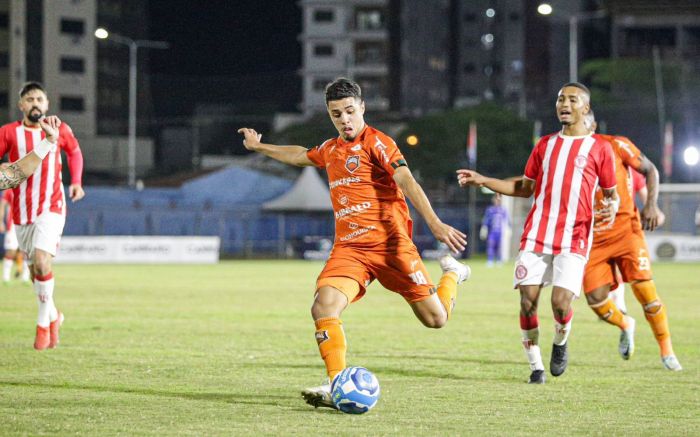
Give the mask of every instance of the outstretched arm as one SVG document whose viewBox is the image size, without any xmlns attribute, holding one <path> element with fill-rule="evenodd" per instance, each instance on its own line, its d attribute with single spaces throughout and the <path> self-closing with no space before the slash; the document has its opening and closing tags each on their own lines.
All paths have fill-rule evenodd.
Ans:
<svg viewBox="0 0 700 437">
<path fill-rule="evenodd" d="M 465 169 L 461 169 L 457 171 L 459 185 L 463 187 L 469 185 L 484 186 L 496 192 L 509 196 L 529 198 L 534 193 L 535 187 L 535 181 L 527 178 L 522 177 L 506 180 L 486 177 L 472 170 Z"/>
<path fill-rule="evenodd" d="M 237 132 L 244 135 L 244 139 L 243 143 L 247 150 L 258 152 L 278 161 L 288 164 L 298 166 L 310 166 L 315 164 L 307 157 L 307 150 L 305 147 L 293 145 L 287 146 L 279 146 L 260 142 L 261 134 L 257 133 L 254 129 L 248 128 L 240 128 Z"/>
<path fill-rule="evenodd" d="M 58 129 L 61 123 L 57 116 L 49 116 L 40 119 L 40 125 L 46 134 L 46 138 L 37 144 L 32 152 L 27 154 L 21 159 L 12 163 L 5 163 L 0 166 L 0 189 L 14 188 L 27 179 L 36 169 L 39 166 L 43 159 L 56 144 L 58 137 Z"/>
<path fill-rule="evenodd" d="M 428 199 L 420 185 L 416 182 L 410 170 L 405 166 L 401 166 L 396 169 L 393 178 L 399 187 L 426 222 L 436 239 L 446 244 L 452 252 L 458 253 L 464 250 L 467 244 L 466 235 L 460 231 L 442 222 L 434 211 Z"/>
</svg>

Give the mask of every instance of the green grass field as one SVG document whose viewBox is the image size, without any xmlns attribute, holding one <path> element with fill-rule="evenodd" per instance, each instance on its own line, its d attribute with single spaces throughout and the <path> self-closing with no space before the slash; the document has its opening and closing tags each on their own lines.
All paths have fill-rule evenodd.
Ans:
<svg viewBox="0 0 700 437">
<path fill-rule="evenodd" d="M 60 348 L 43 352 L 32 350 L 37 303 L 31 288 L 17 283 L 0 289 L 0 435 L 347 435 L 368 436 L 391 435 L 700 435 L 699 265 L 655 265 L 656 282 L 668 307 L 675 348 L 685 371 L 674 373 L 662 369 L 655 341 L 631 292 L 627 296 L 632 315 L 637 319 L 637 352 L 629 362 L 620 359 L 617 352 L 618 329 L 598 321 L 582 300 L 576 301 L 568 370 L 560 379 L 549 376 L 546 386 L 525 385 L 529 371 L 520 342 L 517 293 L 511 290 L 511 267 L 487 269 L 481 261 L 474 262 L 472 280 L 462 286 L 453 318 L 444 330 L 424 329 L 400 297 L 374 284 L 364 299 L 347 309 L 343 318 L 349 345 L 348 364 L 368 366 L 379 378 L 383 395 L 374 410 L 360 417 L 325 409 L 315 410 L 302 402 L 299 389 L 321 383 L 325 370 L 318 354 L 309 308 L 320 263 L 297 261 L 229 261 L 213 266 L 56 266 L 56 302 L 66 315 Z M 540 312 L 544 360 L 548 364 L 553 327 L 547 289 Z M 440 268 L 433 262 L 428 266 L 435 281 Z"/>
</svg>

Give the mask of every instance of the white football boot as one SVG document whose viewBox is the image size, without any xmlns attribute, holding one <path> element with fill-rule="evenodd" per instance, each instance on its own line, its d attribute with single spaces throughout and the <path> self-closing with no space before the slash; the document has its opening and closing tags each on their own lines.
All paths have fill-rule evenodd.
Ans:
<svg viewBox="0 0 700 437">
<path fill-rule="evenodd" d="M 624 360 L 629 360 L 633 354 L 635 349 L 634 334 L 635 334 L 636 322 L 633 318 L 629 316 L 624 316 L 627 320 L 628 324 L 627 328 L 621 331 L 619 340 L 619 344 L 618 349 L 621 356 Z"/>
<path fill-rule="evenodd" d="M 669 356 L 662 357 L 662 362 L 665 368 L 672 371 L 681 371 L 682 367 L 675 355 L 667 355 Z"/>
<path fill-rule="evenodd" d="M 326 383 L 316 387 L 313 387 L 302 390 L 301 394 L 307 404 L 314 406 L 316 408 L 323 407 L 336 409 L 331 397 L 331 386 L 330 382 L 326 382 Z"/>
<path fill-rule="evenodd" d="M 470 267 L 458 261 L 449 254 L 440 258 L 439 262 L 443 273 L 452 272 L 456 273 L 458 277 L 457 283 L 459 284 L 467 280 L 471 276 L 471 271 Z"/>
</svg>

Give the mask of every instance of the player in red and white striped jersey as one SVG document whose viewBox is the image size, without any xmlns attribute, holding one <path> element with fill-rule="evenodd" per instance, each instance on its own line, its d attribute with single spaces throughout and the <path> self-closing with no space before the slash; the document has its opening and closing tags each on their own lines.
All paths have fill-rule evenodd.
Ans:
<svg viewBox="0 0 700 437">
<path fill-rule="evenodd" d="M 470 170 L 457 170 L 460 185 L 478 185 L 506 195 L 524 197 L 534 196 L 534 201 L 526 222 L 521 240 L 520 252 L 516 261 L 514 284 L 520 291 L 521 299 L 520 322 L 525 350 L 531 368 L 530 383 L 544 383 L 544 368 L 539 347 L 539 324 L 537 316 L 537 306 L 542 287 L 552 283 L 553 287 L 551 302 L 555 321 L 555 331 L 550 367 L 551 374 L 558 377 L 565 371 L 568 361 L 567 342 L 573 314 L 571 304 L 580 293 L 584 269 L 590 249 L 593 219 L 593 197 L 598 184 L 602 187 L 606 203 L 618 206 L 614 160 L 611 147 L 607 141 L 593 137 L 584 123 L 584 116 L 590 109 L 590 91 L 581 83 L 567 83 L 560 89 L 556 104 L 556 113 L 563 127 L 560 132 L 542 137 L 532 152 L 526 166 L 523 178 L 508 180 L 489 178 Z M 613 215 L 606 220 L 615 220 Z"/>
<path fill-rule="evenodd" d="M 79 145 L 69 126 L 62 122 L 58 127 L 57 137 L 45 160 L 26 180 L 14 189 L 13 218 L 21 250 L 27 254 L 39 304 L 36 336 L 34 346 L 37 351 L 56 346 L 58 342 L 58 330 L 64 317 L 56 308 L 53 300 L 54 282 L 52 270 L 52 259 L 55 255 L 65 221 L 66 208 L 61 175 L 62 163 L 60 150 L 65 150 L 71 174 L 70 197 L 74 202 L 84 197 L 81 181 L 83 160 Z M 0 156 L 9 155 L 11 161 L 20 159 L 29 154 L 43 141 L 47 133 L 39 121 L 48 112 L 49 102 L 45 91 L 39 83 L 29 82 L 20 90 L 19 108 L 24 115 L 22 120 L 7 124 L 0 128 Z"/>
</svg>

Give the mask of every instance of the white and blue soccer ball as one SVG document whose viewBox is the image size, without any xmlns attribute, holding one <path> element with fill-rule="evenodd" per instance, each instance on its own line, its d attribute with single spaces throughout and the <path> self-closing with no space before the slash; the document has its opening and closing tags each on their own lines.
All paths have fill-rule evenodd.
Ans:
<svg viewBox="0 0 700 437">
<path fill-rule="evenodd" d="M 380 388 L 378 380 L 375 375 L 364 367 L 349 367 L 345 369 L 334 378 L 331 389 L 331 393 L 332 401 L 339 410 L 345 413 L 352 414 L 364 414 L 375 406 L 380 396 Z"/>
</svg>

